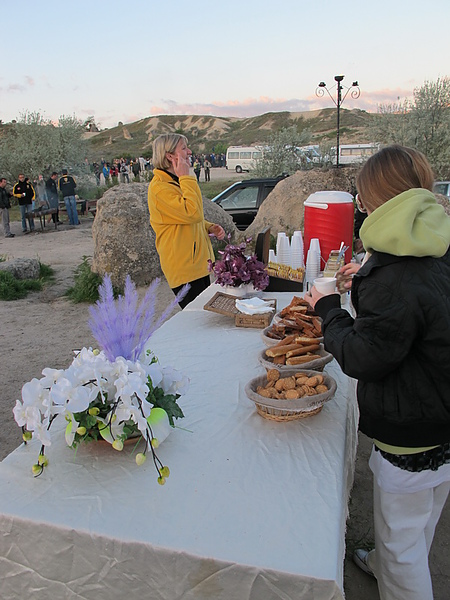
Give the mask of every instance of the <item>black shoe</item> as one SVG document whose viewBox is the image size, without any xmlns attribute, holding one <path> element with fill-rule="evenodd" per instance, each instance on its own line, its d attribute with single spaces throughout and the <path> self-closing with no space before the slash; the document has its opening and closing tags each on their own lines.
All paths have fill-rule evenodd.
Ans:
<svg viewBox="0 0 450 600">
<path fill-rule="evenodd" d="M 23 230 L 23 232 L 25 235 L 31 233 L 31 231 L 29 230 Z"/>
<path fill-rule="evenodd" d="M 7 238 L 14 238 L 15 236 L 15 234 L 11 233 L 8 234 L 4 236 Z"/>
</svg>

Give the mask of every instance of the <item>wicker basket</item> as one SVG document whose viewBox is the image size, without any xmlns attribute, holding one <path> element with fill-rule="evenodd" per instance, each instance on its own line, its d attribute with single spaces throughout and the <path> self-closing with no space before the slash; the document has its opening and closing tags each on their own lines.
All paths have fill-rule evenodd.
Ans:
<svg viewBox="0 0 450 600">
<path fill-rule="evenodd" d="M 264 329 L 261 333 L 261 336 L 263 341 L 266 346 L 270 347 L 275 345 L 281 341 L 280 339 L 276 339 L 272 338 L 267 335 L 267 332 L 270 331 L 274 324 L 270 324 L 269 326 Z M 323 342 L 323 337 L 319 337 L 315 339 L 319 342 Z M 299 333 L 298 335 L 300 336 L 303 334 Z"/>
<path fill-rule="evenodd" d="M 324 404 L 334 396 L 337 388 L 336 381 L 324 372 L 324 383 L 328 386 L 328 391 L 322 394 L 318 394 L 313 396 L 305 396 L 301 398 L 293 400 L 281 400 L 263 397 L 256 392 L 257 387 L 267 383 L 267 376 L 265 375 L 252 379 L 245 387 L 245 391 L 249 399 L 255 403 L 258 414 L 267 419 L 280 422 L 302 419 L 318 414 L 322 409 Z M 291 368 L 288 372 L 282 374 L 288 376 L 300 373 L 310 376 L 314 376 L 316 372 L 311 370 L 295 369 Z"/>
<path fill-rule="evenodd" d="M 277 369 L 284 376 L 286 372 L 291 371 L 296 369 L 296 372 L 306 369 L 317 371 L 323 371 L 325 365 L 333 360 L 332 354 L 325 351 L 322 343 L 321 343 L 318 351 L 314 353 L 320 355 L 321 358 L 316 359 L 309 362 L 296 365 L 288 365 L 274 364 L 273 358 L 266 356 L 265 349 L 259 354 L 258 358 L 261 364 L 267 369 Z"/>
</svg>

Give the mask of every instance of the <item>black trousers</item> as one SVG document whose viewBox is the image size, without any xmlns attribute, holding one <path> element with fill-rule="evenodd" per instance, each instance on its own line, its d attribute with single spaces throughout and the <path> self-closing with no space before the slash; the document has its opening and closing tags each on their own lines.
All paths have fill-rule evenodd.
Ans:
<svg viewBox="0 0 450 600">
<path fill-rule="evenodd" d="M 191 282 L 188 282 L 191 286 L 185 297 L 179 302 L 179 306 L 183 309 L 185 306 L 191 302 L 202 292 L 210 285 L 210 279 L 209 275 Z M 185 284 L 184 284 L 172 289 L 175 295 L 182 289 Z"/>
</svg>

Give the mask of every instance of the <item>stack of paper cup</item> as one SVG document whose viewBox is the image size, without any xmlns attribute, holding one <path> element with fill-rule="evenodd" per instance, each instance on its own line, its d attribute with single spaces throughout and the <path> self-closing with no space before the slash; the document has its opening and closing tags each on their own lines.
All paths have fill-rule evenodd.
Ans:
<svg viewBox="0 0 450 600">
<path fill-rule="evenodd" d="M 269 249 L 268 262 L 275 263 L 277 263 L 277 258 L 273 249 Z"/>
<path fill-rule="evenodd" d="M 277 263 L 289 266 L 291 261 L 291 251 L 289 239 L 284 232 L 279 232 L 277 238 Z"/>
<path fill-rule="evenodd" d="M 305 279 L 307 283 L 312 283 L 314 279 L 318 277 L 320 272 L 320 246 L 318 238 L 313 238 L 310 243 L 310 247 L 308 251 L 306 264 L 306 268 Z"/>
<path fill-rule="evenodd" d="M 291 239 L 291 262 L 290 266 L 294 269 L 300 268 L 304 266 L 303 255 L 304 252 L 303 247 L 303 240 L 301 231 L 295 231 Z"/>
</svg>

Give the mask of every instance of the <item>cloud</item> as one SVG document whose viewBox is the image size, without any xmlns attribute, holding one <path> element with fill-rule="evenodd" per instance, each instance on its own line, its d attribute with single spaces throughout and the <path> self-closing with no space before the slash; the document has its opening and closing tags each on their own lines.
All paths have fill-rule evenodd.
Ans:
<svg viewBox="0 0 450 600">
<path fill-rule="evenodd" d="M 29 88 L 34 87 L 35 83 L 34 79 L 29 76 L 24 76 L 24 83 L 16 83 L 18 82 L 11 83 L 1 88 L 0 87 L 0 91 L 8 93 L 17 93 L 17 92 L 21 93 L 26 92 Z"/>
<path fill-rule="evenodd" d="M 248 98 L 244 100 L 214 101 L 210 103 L 181 103 L 168 99 L 163 100 L 158 104 L 150 105 L 149 114 L 153 116 L 164 114 L 177 115 L 210 115 L 218 117 L 254 117 L 269 112 L 279 112 L 283 111 L 294 112 L 300 112 L 332 107 L 335 105 L 329 97 L 319 98 L 315 96 L 310 96 L 305 99 L 294 98 L 290 99 L 264 97 L 256 98 Z M 362 90 L 359 99 L 352 99 L 349 93 L 343 104 L 343 108 L 357 108 L 375 113 L 379 104 L 387 104 L 401 101 L 412 95 L 412 90 L 398 88 L 393 90 L 389 89 L 384 89 L 367 92 Z"/>
<path fill-rule="evenodd" d="M 234 100 L 230 100 L 226 102 L 216 101 L 209 103 L 179 103 L 173 100 L 164 100 L 158 105 L 152 105 L 149 110 L 151 115 L 171 114 L 176 115 L 210 115 L 218 117 L 251 117 L 263 114 L 269 112 L 279 112 L 283 111 L 298 112 L 310 110 L 310 101 L 308 100 L 269 98 L 270 97 L 261 97 L 257 99 L 253 98 L 249 98 L 242 101 Z"/>
</svg>

